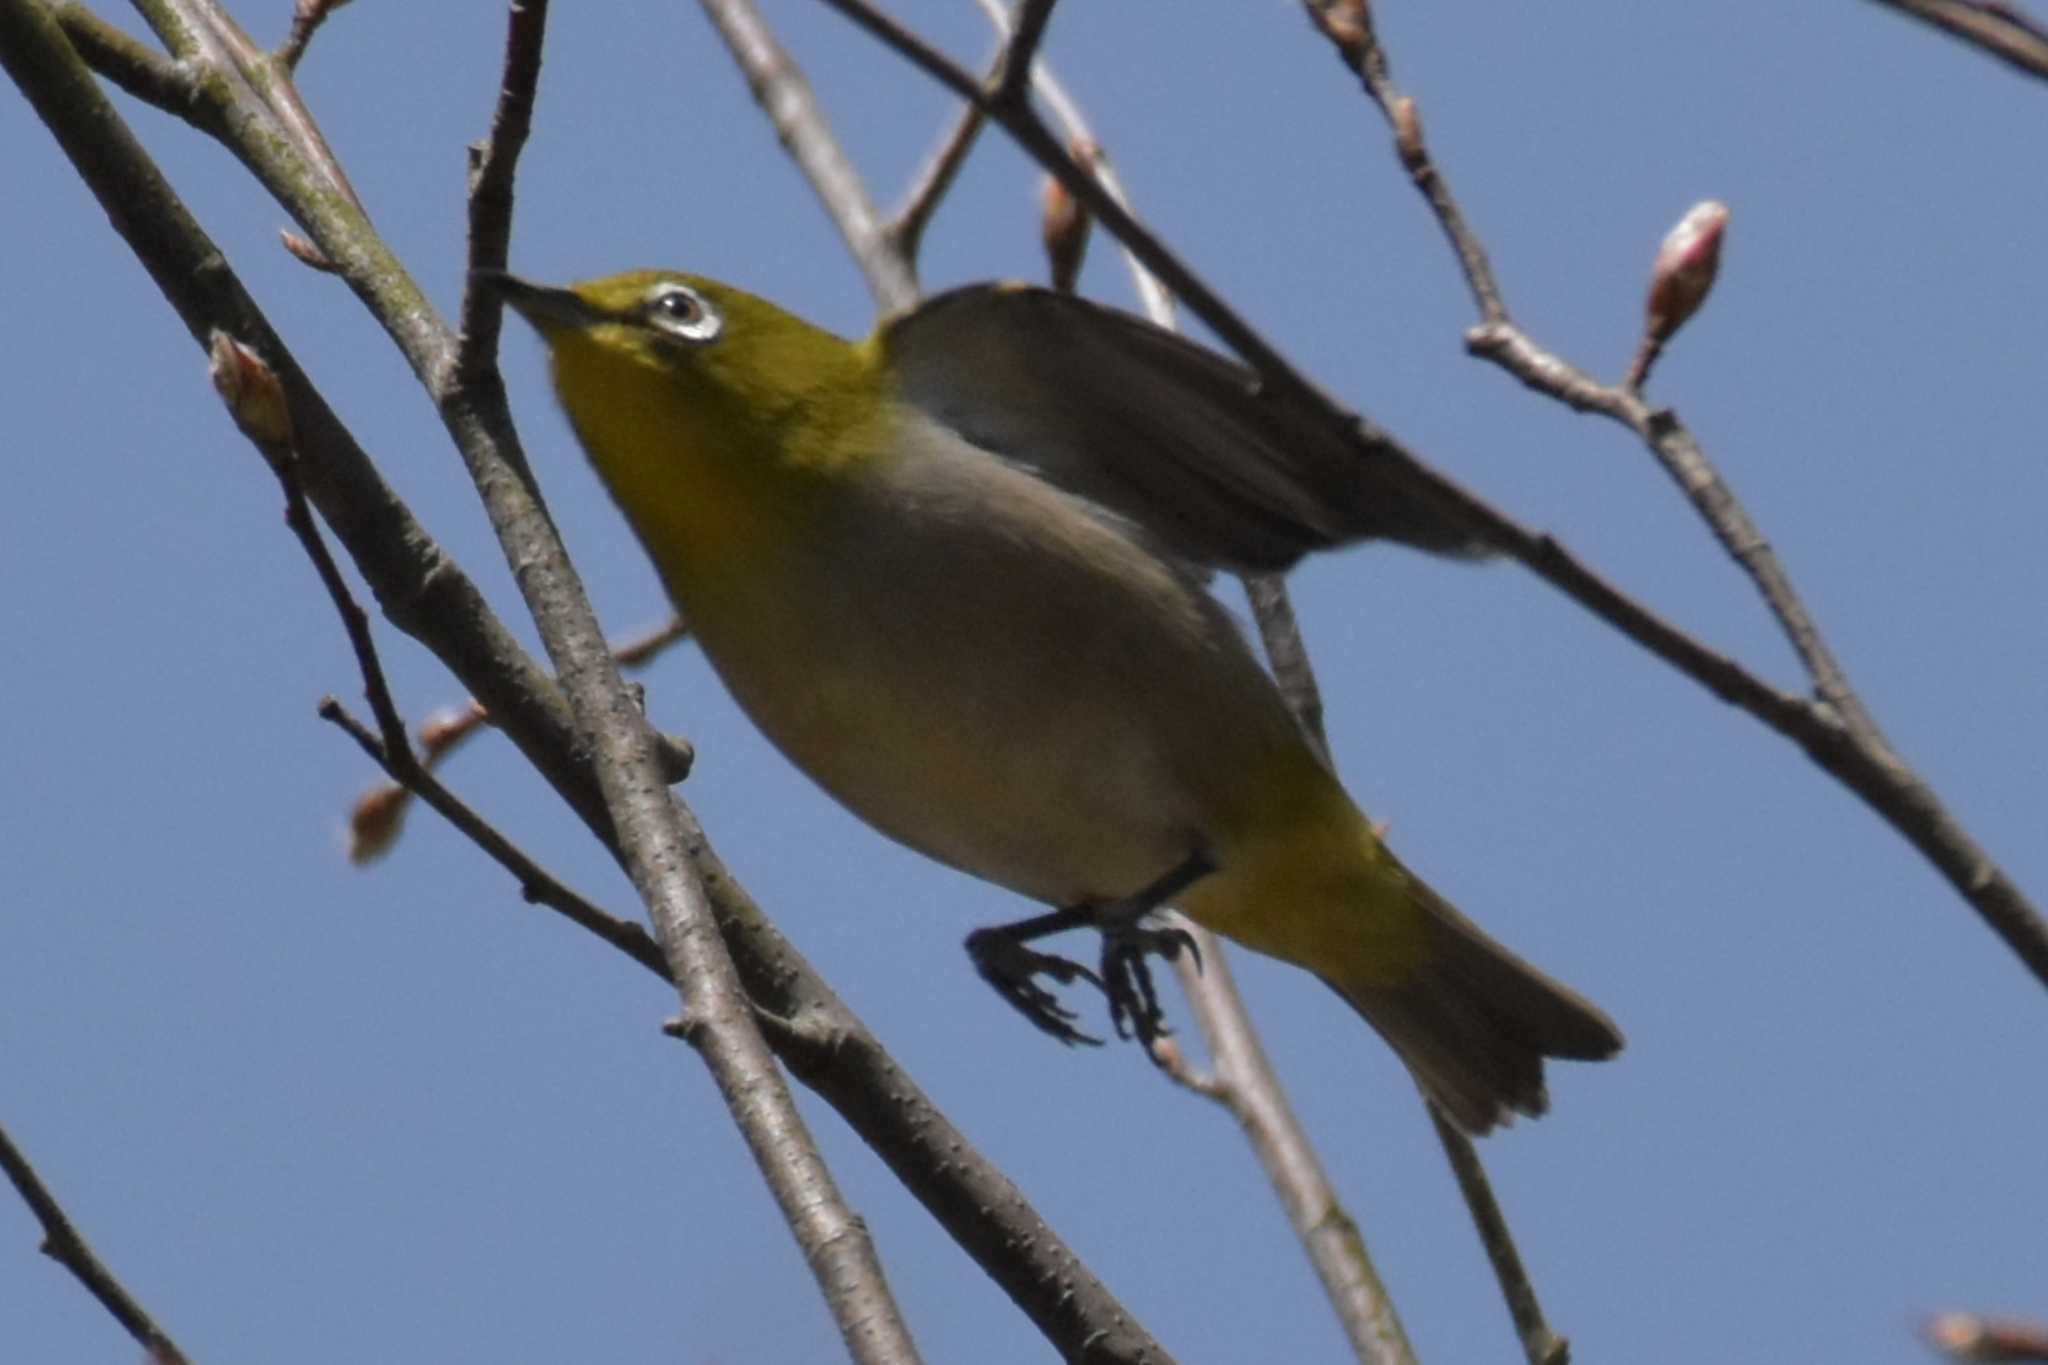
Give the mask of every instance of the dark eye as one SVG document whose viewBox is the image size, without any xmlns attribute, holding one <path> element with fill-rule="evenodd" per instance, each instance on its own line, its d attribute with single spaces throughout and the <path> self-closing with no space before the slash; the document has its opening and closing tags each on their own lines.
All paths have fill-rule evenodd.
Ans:
<svg viewBox="0 0 2048 1365">
<path fill-rule="evenodd" d="M 709 342 L 717 337 L 722 328 L 722 318 L 701 294 L 687 285 L 677 282 L 666 282 L 653 287 L 644 298 L 643 313 L 649 323 L 657 329 L 682 340 L 697 344 Z"/>
</svg>

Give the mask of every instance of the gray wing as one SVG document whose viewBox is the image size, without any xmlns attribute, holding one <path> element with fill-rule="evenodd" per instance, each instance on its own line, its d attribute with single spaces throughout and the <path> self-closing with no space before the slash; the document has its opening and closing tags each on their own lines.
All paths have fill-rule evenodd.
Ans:
<svg viewBox="0 0 2048 1365">
<path fill-rule="evenodd" d="M 1391 538 L 1438 554 L 1486 554 L 1484 536 L 1459 509 L 1422 484 L 1369 425 L 1363 442 L 1349 439 L 1286 405 L 1257 396 L 1252 372 L 1145 320 L 1065 294 L 1025 285 L 975 285 L 945 293 L 885 325 L 880 339 L 909 400 L 967 438 L 1132 521 L 1172 553 L 1197 563 L 1247 571 L 1281 571 L 1309 552 L 1367 537 Z"/>
</svg>

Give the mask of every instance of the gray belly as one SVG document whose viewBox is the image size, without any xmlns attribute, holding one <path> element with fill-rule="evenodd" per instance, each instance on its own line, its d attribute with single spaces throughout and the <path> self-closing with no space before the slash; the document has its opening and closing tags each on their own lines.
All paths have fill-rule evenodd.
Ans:
<svg viewBox="0 0 2048 1365">
<path fill-rule="evenodd" d="M 1243 781 L 1260 748 L 1293 731 L 1268 681 L 1219 607 L 1202 591 L 1119 532 L 1078 511 L 1067 496 L 1006 468 L 992 489 L 976 468 L 965 491 L 921 479 L 915 503 L 886 487 L 827 521 L 788 570 L 770 575 L 725 619 L 700 621 L 701 641 L 722 678 L 751 718 L 792 761 L 867 823 L 925 854 L 1039 900 L 1060 905 L 1132 893 L 1210 842 L 1222 784 Z"/>
</svg>

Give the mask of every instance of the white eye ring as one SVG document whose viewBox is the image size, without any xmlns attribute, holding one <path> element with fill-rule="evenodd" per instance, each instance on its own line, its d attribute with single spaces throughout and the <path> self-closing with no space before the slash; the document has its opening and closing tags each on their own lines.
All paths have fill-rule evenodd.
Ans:
<svg viewBox="0 0 2048 1365">
<path fill-rule="evenodd" d="M 643 300 L 642 313 L 651 326 L 676 338 L 698 345 L 709 343 L 722 334 L 723 318 L 701 294 L 687 285 L 677 282 L 665 282 L 651 288 Z"/>
</svg>

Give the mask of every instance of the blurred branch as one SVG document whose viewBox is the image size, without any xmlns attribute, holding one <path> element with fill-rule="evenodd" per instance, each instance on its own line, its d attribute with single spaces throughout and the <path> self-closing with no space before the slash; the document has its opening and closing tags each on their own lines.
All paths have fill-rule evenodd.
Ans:
<svg viewBox="0 0 2048 1365">
<path fill-rule="evenodd" d="M 11 41 L 0 43 L 0 56 L 136 256 L 197 339 L 219 329 L 247 339 L 277 372 L 289 405 L 308 497 L 346 547 L 387 618 L 434 653 L 487 706 L 494 721 L 610 848 L 613 828 L 561 695 L 495 616 L 475 586 L 411 516 L 302 373 L 206 236 L 55 32 L 40 30 L 41 10 L 32 0 L 0 0 Z M 785 1052 L 791 1071 L 820 1094 L 887 1163 L 913 1194 L 1066 1355 L 1104 1361 L 1165 1362 L 1170 1359 L 1032 1209 L 1017 1189 L 936 1109 L 732 879 L 687 812 L 678 806 L 688 858 L 702 873 L 714 912 L 760 1009 L 806 1025 L 801 1037 L 830 1043 Z M 258 177 L 285 185 L 279 200 L 313 234 L 422 376 L 462 449 L 485 436 L 482 417 L 446 390 L 454 343 L 403 270 L 363 242 L 361 219 L 299 179 L 289 140 L 271 137 L 269 148 L 280 160 Z M 493 498 L 518 498 L 528 485 L 517 474 L 478 479 Z"/>
<path fill-rule="evenodd" d="M 1311 1263 L 1358 1359 L 1366 1365 L 1414 1365 L 1415 1357 L 1395 1307 L 1365 1245 L 1358 1224 L 1343 1207 L 1315 1149 L 1290 1104 L 1239 995 L 1220 938 L 1178 915 L 1174 924 L 1191 935 L 1197 951 L 1177 954 L 1172 960 L 1212 1061 L 1209 1073 L 1196 1072 L 1170 1037 L 1157 1043 L 1157 1058 L 1174 1080 L 1226 1108 L 1239 1122 Z"/>
<path fill-rule="evenodd" d="M 1606 416 L 1636 433 L 1692 503 L 1729 555 L 1748 575 L 1809 676 L 1818 697 L 1810 699 L 1775 691 L 1730 659 L 1708 653 L 1662 623 L 1654 637 L 1626 624 L 1623 630 L 1716 693 L 1800 745 L 1816 763 L 1861 798 L 1931 862 L 2042 984 L 2048 985 L 2048 923 L 2004 872 L 1949 813 L 1927 782 L 1898 755 L 1871 718 L 1763 535 L 1698 443 L 1671 410 L 1651 408 L 1630 385 L 1607 386 L 1539 345 L 1512 322 L 1483 250 L 1427 151 L 1415 103 L 1394 85 L 1365 0 L 1303 0 L 1310 16 L 1392 127 L 1401 160 L 1450 239 L 1483 319 L 1467 333 L 1468 350 L 1497 364 L 1528 386 L 1577 410 Z M 1617 594 L 1586 595 L 1585 572 L 1549 539 L 1524 544 L 1519 537 L 1500 542 L 1517 558 L 1610 621 L 1625 601 Z"/>
<path fill-rule="evenodd" d="M 1425 1094 L 1424 1102 L 1497 1280 L 1529 1365 L 1570 1365 L 1569 1341 L 1550 1328 L 1472 1140 L 1444 1117 Z"/>
<path fill-rule="evenodd" d="M 1056 0 L 1018 0 L 1011 17 L 1009 38 L 998 58 L 998 64 L 987 85 L 990 100 L 996 104 L 1021 103 L 1027 100 L 1031 83 L 1032 69 L 1046 32 Z"/>
<path fill-rule="evenodd" d="M 145 1350 L 153 1365 L 185 1365 L 186 1357 L 111 1271 L 96 1257 L 61 1206 L 4 1128 L 0 1128 L 0 1166 L 45 1231 L 40 1250 L 68 1270 Z M 13 39 L 14 14 L 0 4 L 0 49 L 6 49 Z"/>
<path fill-rule="evenodd" d="M 2032 76 L 2048 79 L 2048 30 L 2006 0 L 1874 0 L 1888 8 L 1926 22 Z"/>
<path fill-rule="evenodd" d="M 2048 1324 L 2029 1320 L 1985 1317 L 1967 1313 L 1942 1313 L 1929 1318 L 1921 1331 L 1927 1343 L 1956 1362 L 2048 1362 Z"/>
<path fill-rule="evenodd" d="M 899 253 L 913 262 L 918 256 L 925 228 L 952 185 L 986 122 L 985 115 L 975 105 L 964 106 L 906 193 L 902 203 L 885 230 Z"/>
<path fill-rule="evenodd" d="M 806 77 L 775 35 L 752 0 L 700 0 L 746 79 L 753 95 L 847 243 L 881 312 L 893 312 L 913 307 L 920 293 L 913 252 L 880 219 L 858 173 L 833 135 Z"/>
</svg>

